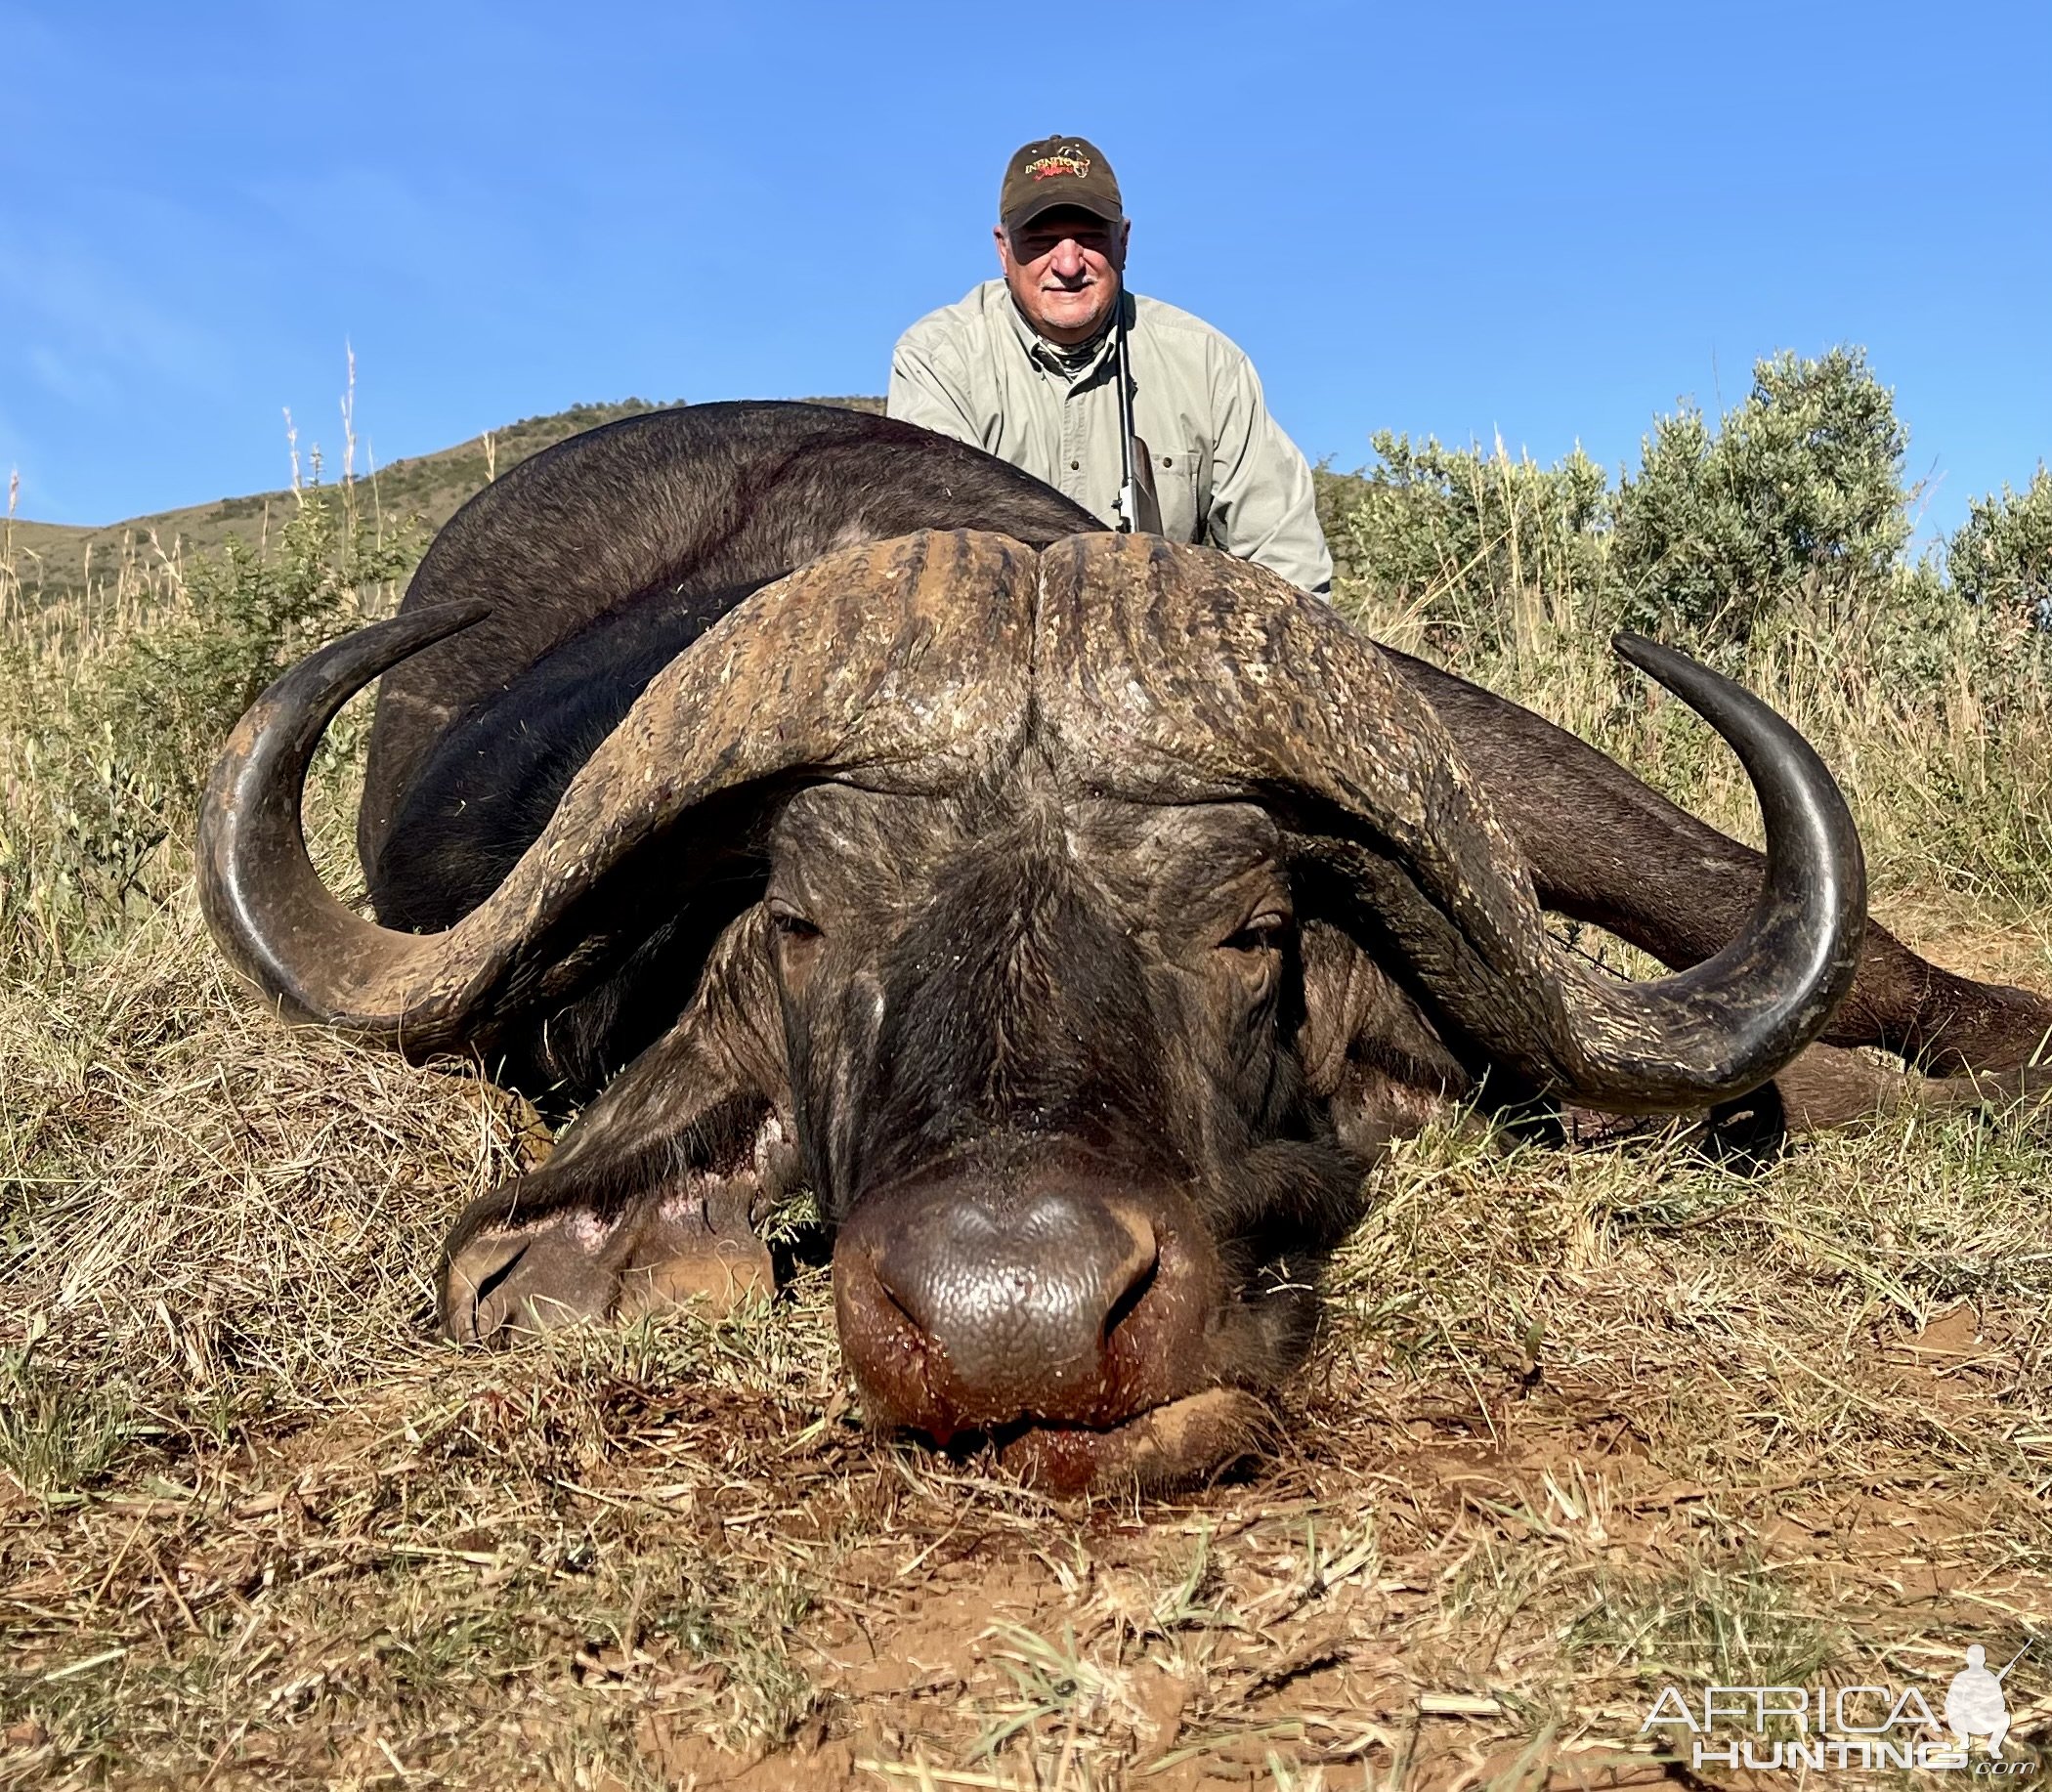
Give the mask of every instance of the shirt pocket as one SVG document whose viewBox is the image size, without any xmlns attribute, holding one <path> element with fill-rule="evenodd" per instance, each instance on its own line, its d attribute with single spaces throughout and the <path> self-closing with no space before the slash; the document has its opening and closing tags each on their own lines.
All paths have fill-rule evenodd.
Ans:
<svg viewBox="0 0 2052 1792">
<path fill-rule="evenodd" d="M 1149 444 L 1150 468 L 1162 520 L 1163 534 L 1172 541 L 1188 542 L 1201 541 L 1209 495 L 1208 460 L 1192 446 L 1174 444 L 1164 447 Z"/>
</svg>

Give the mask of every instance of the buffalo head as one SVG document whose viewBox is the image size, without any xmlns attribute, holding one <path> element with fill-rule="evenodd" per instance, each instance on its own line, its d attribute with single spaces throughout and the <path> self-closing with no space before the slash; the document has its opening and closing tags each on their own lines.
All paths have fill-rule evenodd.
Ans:
<svg viewBox="0 0 2052 1792">
<path fill-rule="evenodd" d="M 1525 866 L 1426 703 L 1332 611 L 1246 563 L 1147 538 L 1077 534 L 1038 553 L 1005 536 L 954 531 L 846 548 L 754 593 L 661 673 L 574 780 L 545 828 L 492 895 L 443 933 L 397 934 L 355 917 L 322 889 L 298 837 L 297 793 L 309 751 L 340 702 L 382 669 L 467 621 L 469 612 L 421 610 L 339 643 L 283 679 L 246 717 L 215 776 L 202 826 L 202 891 L 215 931 L 238 965 L 292 1010 L 420 1054 L 493 1046 L 560 1011 L 657 927 L 695 916 L 706 944 L 677 990 L 675 1024 L 592 1104 L 543 1170 L 478 1205 L 452 1232 L 443 1279 L 444 1322 L 467 1338 L 638 1308 L 748 1260 L 748 1219 L 786 1182 L 807 1180 L 835 1235 L 834 1280 L 843 1350 L 875 1419 L 941 1440 L 984 1434 L 1052 1483 L 1171 1482 L 1241 1454 L 1310 1333 L 1319 1265 L 1356 1216 L 1372 1153 L 1421 1098 L 1477 1088 L 1629 1112 L 1697 1110 L 1759 1086 L 1816 1035 L 1851 980 L 1864 909 L 1858 838 L 1827 774 L 1801 739 L 1753 699 L 1676 654 L 1628 640 L 1621 651 L 1709 717 L 1747 763 L 1767 818 L 1768 873 L 1749 924 L 1723 952 L 1680 975 L 1635 985 L 1596 972 L 1547 933 Z"/>
</svg>

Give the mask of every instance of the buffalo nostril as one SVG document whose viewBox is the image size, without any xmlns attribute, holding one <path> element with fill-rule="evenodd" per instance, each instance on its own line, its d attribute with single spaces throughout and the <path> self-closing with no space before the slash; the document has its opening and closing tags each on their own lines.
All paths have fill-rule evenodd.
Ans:
<svg viewBox="0 0 2052 1792">
<path fill-rule="evenodd" d="M 1138 1305 L 1155 1282 L 1160 1260 L 1159 1252 L 1149 1227 L 1143 1261 L 1132 1276 L 1124 1292 L 1116 1298 L 1107 1312 L 1102 1326 L 1100 1342 L 1108 1344 L 1119 1327 Z"/>
<path fill-rule="evenodd" d="M 1029 1409 L 1101 1379 L 1107 1343 L 1117 1326 L 1140 1303 L 1155 1276 L 1160 1243 L 1143 1216 L 1094 1194 L 1039 1190 L 1012 1197 L 961 1198 L 909 1211 L 890 1227 L 874 1261 L 880 1288 L 943 1360 L 960 1389 L 998 1410 L 1010 1404 Z"/>
</svg>

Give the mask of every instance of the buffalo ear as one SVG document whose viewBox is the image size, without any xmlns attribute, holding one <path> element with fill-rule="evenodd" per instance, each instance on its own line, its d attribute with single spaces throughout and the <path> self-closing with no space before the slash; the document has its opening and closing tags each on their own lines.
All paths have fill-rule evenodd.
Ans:
<svg viewBox="0 0 2052 1792">
<path fill-rule="evenodd" d="M 1329 1115 L 1341 1140 L 1372 1166 L 1394 1138 L 1412 1135 L 1474 1091 L 1475 1080 L 1440 1036 L 1416 999 L 1379 964 L 1371 952 L 1345 927 L 1323 918 L 1299 923 L 1304 1005 L 1296 1044 L 1308 1094 L 1329 1104 Z"/>
<path fill-rule="evenodd" d="M 1328 921 L 1309 919 L 1302 921 L 1298 931 L 1303 1008 L 1295 1044 L 1309 1093 L 1328 1100 L 1340 1087 L 1353 1031 L 1354 989 L 1360 953 L 1351 940 Z"/>
<path fill-rule="evenodd" d="M 715 1318 L 775 1290 L 770 1251 L 749 1226 L 750 1192 L 730 1180 L 687 1172 L 619 1203 L 580 1198 L 569 1191 L 548 1191 L 535 1206 L 522 1203 L 520 1183 L 486 1199 L 492 1208 L 457 1224 L 446 1252 L 437 1294 L 444 1332 L 458 1342 L 495 1344 L 582 1323 L 620 1323 L 696 1301 Z"/>
</svg>

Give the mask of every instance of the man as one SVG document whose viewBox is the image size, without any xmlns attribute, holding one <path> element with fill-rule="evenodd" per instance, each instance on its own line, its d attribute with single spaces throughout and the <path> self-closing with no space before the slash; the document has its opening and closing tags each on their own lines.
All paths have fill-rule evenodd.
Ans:
<svg viewBox="0 0 2052 1792">
<path fill-rule="evenodd" d="M 1026 145 L 1013 155 L 1003 180 L 995 237 L 1002 277 L 917 321 L 895 345 L 887 413 L 969 443 L 1027 470 L 1115 527 L 1122 467 L 1117 341 L 1121 317 L 1128 334 L 1134 433 L 1158 509 L 1160 533 L 1174 539 L 1205 542 L 1267 567 L 1309 592 L 1328 595 L 1332 570 L 1305 460 L 1266 411 L 1259 379 L 1246 356 L 1220 332 L 1176 307 L 1126 292 L 1123 279 L 1130 231 L 1117 182 L 1099 149 L 1081 138 L 1056 137 Z"/>
</svg>

